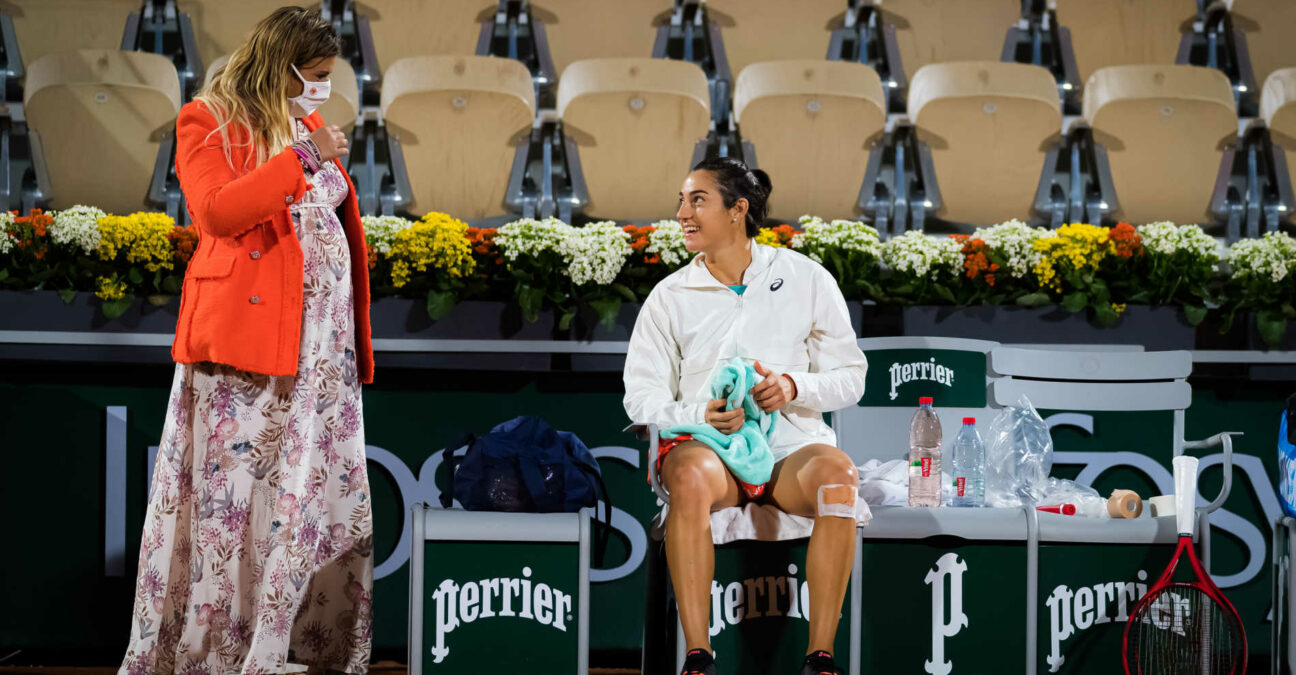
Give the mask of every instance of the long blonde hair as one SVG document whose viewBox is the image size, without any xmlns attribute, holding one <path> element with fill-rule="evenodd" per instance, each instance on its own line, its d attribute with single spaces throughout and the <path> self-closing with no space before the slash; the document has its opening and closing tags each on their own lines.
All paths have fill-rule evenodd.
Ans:
<svg viewBox="0 0 1296 675">
<path fill-rule="evenodd" d="M 323 20 L 319 10 L 288 6 L 277 10 L 259 23 L 223 66 L 217 68 L 196 97 L 216 119 L 218 126 L 211 134 L 219 133 L 227 159 L 233 168 L 231 147 L 252 147 L 246 170 L 260 165 L 293 142 L 292 126 L 287 90 L 295 76 L 290 66 L 302 67 L 319 58 L 337 57 L 341 50 L 339 37 L 332 27 Z"/>
</svg>

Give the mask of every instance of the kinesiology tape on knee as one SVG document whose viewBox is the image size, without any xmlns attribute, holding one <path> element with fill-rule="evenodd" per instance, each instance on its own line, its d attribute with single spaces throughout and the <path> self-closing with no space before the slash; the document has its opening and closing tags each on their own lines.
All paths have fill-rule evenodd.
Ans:
<svg viewBox="0 0 1296 675">
<path fill-rule="evenodd" d="M 857 492 L 854 486 L 842 484 L 823 485 L 818 488 L 817 501 L 818 509 L 816 513 L 820 516 L 832 516 L 846 518 L 855 518 L 854 504 L 857 497 Z"/>
</svg>

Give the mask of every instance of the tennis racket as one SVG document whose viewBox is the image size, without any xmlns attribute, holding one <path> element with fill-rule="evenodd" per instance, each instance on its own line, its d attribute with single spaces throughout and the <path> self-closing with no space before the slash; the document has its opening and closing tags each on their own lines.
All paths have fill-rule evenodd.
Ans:
<svg viewBox="0 0 1296 675">
<path fill-rule="evenodd" d="M 1123 661 L 1126 675 L 1242 675 L 1246 671 L 1247 647 L 1244 631 L 1237 611 L 1204 571 L 1193 547 L 1198 459 L 1194 457 L 1180 456 L 1173 459 L 1177 529 L 1179 533 L 1178 547 L 1169 565 L 1153 586 L 1134 607 L 1124 632 Z M 1172 581 L 1179 562 L 1186 557 L 1197 579 L 1191 581 Z"/>
</svg>

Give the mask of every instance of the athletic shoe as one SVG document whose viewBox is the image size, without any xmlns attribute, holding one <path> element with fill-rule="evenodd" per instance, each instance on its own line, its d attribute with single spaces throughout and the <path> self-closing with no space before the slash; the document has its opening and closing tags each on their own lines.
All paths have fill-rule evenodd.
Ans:
<svg viewBox="0 0 1296 675">
<path fill-rule="evenodd" d="M 696 649 L 687 653 L 683 669 L 680 675 L 716 675 L 714 660 L 712 654 L 704 649 Z"/>
<path fill-rule="evenodd" d="M 801 675 L 844 675 L 845 671 L 837 666 L 834 661 L 832 655 L 828 652 L 820 650 L 806 656 L 801 671 Z"/>
</svg>

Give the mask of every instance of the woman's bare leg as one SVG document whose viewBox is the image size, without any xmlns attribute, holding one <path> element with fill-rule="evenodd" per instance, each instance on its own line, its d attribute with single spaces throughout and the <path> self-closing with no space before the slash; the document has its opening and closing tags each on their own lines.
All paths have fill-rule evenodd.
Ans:
<svg viewBox="0 0 1296 675">
<path fill-rule="evenodd" d="M 831 654 L 855 553 L 856 522 L 853 517 L 819 514 L 819 489 L 824 486 L 824 502 L 830 506 L 853 507 L 858 491 L 858 474 L 853 462 L 841 449 L 817 443 L 798 450 L 776 465 L 769 489 L 770 499 L 782 510 L 790 514 L 814 518 L 814 527 L 808 546 L 806 571 L 810 600 L 808 653 L 822 650 Z"/>
<path fill-rule="evenodd" d="M 703 649 L 710 651 L 709 634 L 709 617 L 711 585 L 714 575 L 714 549 L 710 524 L 710 513 L 715 510 L 740 504 L 740 490 L 735 480 L 713 450 L 698 442 L 687 442 L 671 450 L 663 462 L 662 477 L 670 498 L 665 530 L 666 555 L 686 644 L 686 650 Z"/>
</svg>

